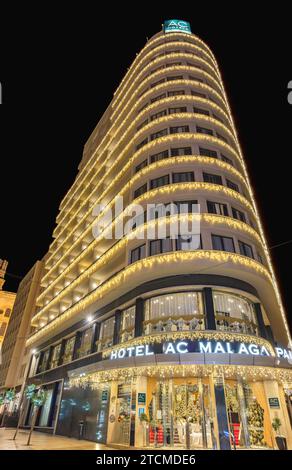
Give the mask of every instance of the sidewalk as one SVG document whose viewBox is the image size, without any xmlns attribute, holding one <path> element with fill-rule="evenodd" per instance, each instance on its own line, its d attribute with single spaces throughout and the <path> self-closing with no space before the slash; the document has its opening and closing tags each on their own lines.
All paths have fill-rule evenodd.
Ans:
<svg viewBox="0 0 292 470">
<path fill-rule="evenodd" d="M 16 440 L 12 440 L 15 430 L 11 428 L 7 428 L 4 432 L 0 431 L 0 450 L 109 450 L 114 448 L 88 441 L 75 439 L 62 436 L 58 436 L 47 434 L 40 432 L 33 432 L 31 439 L 30 447 L 26 445 L 28 438 L 28 431 L 24 430 L 19 430 Z"/>
</svg>

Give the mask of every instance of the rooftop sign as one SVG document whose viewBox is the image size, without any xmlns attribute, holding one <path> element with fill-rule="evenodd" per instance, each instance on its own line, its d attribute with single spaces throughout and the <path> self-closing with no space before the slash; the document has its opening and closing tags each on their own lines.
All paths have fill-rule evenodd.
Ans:
<svg viewBox="0 0 292 470">
<path fill-rule="evenodd" d="M 179 32 L 188 33 L 186 34 L 191 34 L 191 30 L 190 23 L 186 21 L 175 19 L 170 19 L 172 20 L 168 20 L 164 21 L 163 30 L 164 28 L 164 33 Z"/>
</svg>

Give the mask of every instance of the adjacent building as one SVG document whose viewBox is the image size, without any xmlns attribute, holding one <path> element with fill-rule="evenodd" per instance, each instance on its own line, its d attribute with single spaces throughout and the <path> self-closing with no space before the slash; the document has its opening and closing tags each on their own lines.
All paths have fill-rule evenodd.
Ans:
<svg viewBox="0 0 292 470">
<path fill-rule="evenodd" d="M 36 310 L 31 321 L 33 329 L 26 346 L 34 350 L 26 383 L 40 383 L 47 391 L 47 402 L 39 411 L 37 426 L 62 435 L 78 436 L 82 428 L 83 438 L 103 443 L 139 447 L 231 449 L 235 448 L 274 448 L 276 444 L 272 423 L 275 418 L 281 419 L 281 432 L 291 449 L 291 395 L 292 389 L 291 338 L 266 242 L 226 94 L 216 59 L 207 44 L 191 32 L 189 23 L 178 20 L 165 21 L 163 29 L 149 40 L 135 59 L 115 93 L 112 101 L 86 144 L 76 180 L 62 201 L 52 242 L 45 260 Z M 172 236 L 169 225 L 173 222 L 200 222 L 200 231 Z M 123 207 L 99 234 L 94 230 L 96 223 L 122 199 Z M 130 225 L 122 237 L 109 236 L 111 230 L 125 216 Z M 157 234 L 162 222 L 166 224 L 166 236 L 140 237 L 146 227 L 152 227 Z M 31 406 L 27 403 L 24 425 L 30 425 Z M 103 205 L 100 213 L 94 209 L 99 202 Z"/>
<path fill-rule="evenodd" d="M 3 286 L 5 282 L 5 275 L 8 264 L 8 261 L 0 259 L 0 365 L 1 363 L 1 349 L 3 342 L 7 329 L 11 315 L 11 313 L 15 299 L 16 294 L 15 293 L 3 290 Z"/>
</svg>

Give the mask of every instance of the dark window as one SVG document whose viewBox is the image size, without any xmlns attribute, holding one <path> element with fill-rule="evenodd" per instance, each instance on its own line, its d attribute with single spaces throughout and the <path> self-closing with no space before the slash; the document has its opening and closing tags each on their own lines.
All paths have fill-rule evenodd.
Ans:
<svg viewBox="0 0 292 470">
<path fill-rule="evenodd" d="M 208 110 L 203 109 L 196 107 L 193 108 L 194 113 L 199 114 L 205 115 L 209 116 L 210 114 Z"/>
<path fill-rule="evenodd" d="M 189 132 L 189 126 L 177 126 L 175 127 L 170 127 L 170 134 L 179 133 L 184 133 Z"/>
<path fill-rule="evenodd" d="M 214 250 L 224 251 L 231 252 L 235 252 L 234 243 L 233 238 L 229 237 L 225 237 L 217 235 L 212 235 L 212 245 Z"/>
<path fill-rule="evenodd" d="M 172 251 L 172 240 L 168 237 L 164 239 L 162 239 L 154 240 L 150 242 L 150 255 L 155 255 L 161 253 L 169 252 Z"/>
<path fill-rule="evenodd" d="M 179 66 L 183 64 L 180 62 L 171 62 L 173 63 L 169 63 L 165 65 L 165 68 L 168 68 L 174 66 Z"/>
<path fill-rule="evenodd" d="M 64 364 L 70 362 L 72 359 L 75 343 L 75 336 L 71 336 L 73 337 L 67 339 L 65 343 L 65 347 L 64 354 L 62 359 L 62 363 Z"/>
<path fill-rule="evenodd" d="M 160 84 L 165 82 L 165 81 L 164 77 L 163 79 L 161 79 L 157 81 L 152 84 L 151 83 L 151 88 L 153 88 Z"/>
<path fill-rule="evenodd" d="M 210 129 L 205 128 L 198 126 L 196 126 L 196 129 L 197 133 L 200 133 L 208 135 L 213 135 L 213 131 Z"/>
<path fill-rule="evenodd" d="M 227 187 L 237 192 L 239 192 L 239 188 L 237 184 L 227 179 L 226 180 Z"/>
<path fill-rule="evenodd" d="M 162 93 L 164 94 L 161 94 L 152 99 L 151 98 L 151 103 L 152 103 L 165 98 L 166 97 L 166 93 Z"/>
<path fill-rule="evenodd" d="M 233 166 L 234 164 L 232 160 L 221 153 L 221 157 L 222 161 L 223 161 Z"/>
<path fill-rule="evenodd" d="M 201 156 L 205 156 L 213 158 L 217 158 L 217 152 L 213 150 L 208 149 L 200 147 L 199 146 L 199 151 Z"/>
<path fill-rule="evenodd" d="M 138 116 L 148 105 L 148 103 L 145 103 L 143 107 L 139 109 L 139 111 L 137 113 Z"/>
<path fill-rule="evenodd" d="M 152 189 L 156 188 L 169 184 L 169 175 L 165 175 L 154 179 L 150 181 L 150 188 Z"/>
<path fill-rule="evenodd" d="M 185 107 L 177 107 L 175 108 L 169 108 L 169 114 L 183 113 L 187 112 L 187 108 Z"/>
<path fill-rule="evenodd" d="M 53 347 L 53 349 L 51 359 L 49 367 L 49 369 L 52 369 L 58 366 L 59 364 L 61 348 L 61 343 L 58 344 Z"/>
<path fill-rule="evenodd" d="M 190 75 L 188 78 L 189 80 L 201 82 L 202 84 L 203 80 L 203 79 L 193 76 Z"/>
<path fill-rule="evenodd" d="M 137 128 L 137 132 L 138 131 L 144 127 L 148 122 L 148 119 L 147 119 L 141 123 Z"/>
<path fill-rule="evenodd" d="M 192 90 L 191 89 L 191 94 L 192 96 L 196 96 L 204 98 L 206 98 L 206 95 L 202 93 Z"/>
<path fill-rule="evenodd" d="M 185 95 L 185 91 L 183 90 L 172 90 L 174 91 L 169 91 L 168 94 L 169 97 L 174 96 L 178 96 Z"/>
<path fill-rule="evenodd" d="M 131 263 L 133 263 L 141 259 L 145 258 L 146 254 L 146 245 L 144 244 L 136 248 L 131 251 Z"/>
<path fill-rule="evenodd" d="M 195 234 L 197 235 L 179 235 L 176 241 L 176 246 L 177 250 L 192 250 L 201 249 L 202 247 L 201 239 L 199 234 Z"/>
<path fill-rule="evenodd" d="M 91 354 L 93 335 L 93 328 L 91 327 L 82 332 L 80 342 L 80 346 L 78 349 L 77 354 L 78 358 Z"/>
<path fill-rule="evenodd" d="M 175 76 L 167 77 L 167 81 L 182 80 L 183 78 L 183 76 L 179 75 L 180 76 Z"/>
<path fill-rule="evenodd" d="M 198 202 L 197 200 L 193 200 L 191 201 L 176 201 L 175 204 L 177 206 L 177 210 L 179 214 L 182 213 L 197 213 L 198 211 L 198 206 L 197 208 Z"/>
<path fill-rule="evenodd" d="M 167 113 L 167 111 L 165 110 L 163 110 L 159 112 L 150 116 L 150 120 L 152 121 L 161 117 L 165 116 Z"/>
<path fill-rule="evenodd" d="M 147 192 L 147 183 L 146 183 L 134 191 L 134 198 L 136 198 L 140 196 L 146 192 Z"/>
<path fill-rule="evenodd" d="M 137 215 L 132 218 L 132 229 L 134 229 L 139 226 L 143 224 L 146 220 L 146 210 L 144 213 L 140 214 Z"/>
<path fill-rule="evenodd" d="M 172 148 L 171 151 L 171 156 L 177 156 L 192 155 L 192 151 L 191 147 L 184 147 L 180 148 Z"/>
<path fill-rule="evenodd" d="M 195 181 L 194 176 L 194 172 L 181 172 L 177 173 L 173 173 L 172 175 L 172 179 L 173 183 L 188 182 L 190 182 Z"/>
<path fill-rule="evenodd" d="M 219 121 L 219 122 L 224 123 L 224 121 L 219 117 L 215 114 L 213 113 L 214 120 L 215 119 Z"/>
<path fill-rule="evenodd" d="M 225 142 L 226 143 L 228 143 L 228 139 L 227 139 L 223 136 L 217 132 L 216 131 L 217 138 Z"/>
<path fill-rule="evenodd" d="M 232 207 L 232 212 L 233 218 L 237 219 L 243 222 L 246 222 L 246 218 L 244 213 L 241 211 Z"/>
<path fill-rule="evenodd" d="M 146 158 L 145 160 L 140 163 L 140 164 L 136 166 L 135 171 L 136 173 L 147 166 L 148 164 L 148 162 Z"/>
<path fill-rule="evenodd" d="M 263 257 L 262 258 L 261 254 L 257 253 L 258 261 L 262 264 L 264 264 Z"/>
<path fill-rule="evenodd" d="M 144 146 L 148 143 L 148 138 L 146 138 L 136 146 L 136 150 L 138 150 Z"/>
<path fill-rule="evenodd" d="M 164 136 L 168 134 L 168 129 L 165 129 L 158 131 L 152 134 L 151 135 L 150 137 L 151 141 L 163 136 Z"/>
<path fill-rule="evenodd" d="M 238 242 L 239 246 L 240 254 L 250 258 L 254 258 L 253 251 L 251 246 L 243 242 L 240 241 Z"/>
<path fill-rule="evenodd" d="M 203 172 L 203 176 L 204 182 L 212 183 L 213 184 L 222 185 L 222 177 L 220 175 L 216 175 Z"/>
<path fill-rule="evenodd" d="M 150 162 L 153 163 L 163 159 L 168 158 L 169 155 L 168 150 L 167 150 L 160 152 L 151 156 L 150 157 Z"/>
<path fill-rule="evenodd" d="M 208 213 L 218 214 L 219 215 L 228 216 L 228 209 L 226 204 L 213 202 L 211 201 L 207 201 L 207 205 Z"/>
<path fill-rule="evenodd" d="M 11 311 L 10 307 L 9 309 L 8 307 L 5 311 L 4 317 L 5 316 L 6 317 L 10 317 Z"/>
</svg>

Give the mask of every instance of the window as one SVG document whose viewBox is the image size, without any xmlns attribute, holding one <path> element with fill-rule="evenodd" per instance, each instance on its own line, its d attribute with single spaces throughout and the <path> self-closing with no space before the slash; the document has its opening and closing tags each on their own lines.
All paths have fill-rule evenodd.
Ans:
<svg viewBox="0 0 292 470">
<path fill-rule="evenodd" d="M 171 62 L 173 63 L 169 63 L 165 65 L 165 68 L 169 68 L 173 66 L 179 66 L 183 63 L 179 62 Z"/>
<path fill-rule="evenodd" d="M 167 115 L 167 111 L 165 110 L 163 110 L 150 116 L 150 120 L 152 121 L 159 118 L 164 116 Z"/>
<path fill-rule="evenodd" d="M 243 222 L 246 222 L 246 218 L 244 213 L 241 211 L 232 207 L 232 212 L 233 218 L 237 219 Z"/>
<path fill-rule="evenodd" d="M 166 93 L 162 93 L 164 94 L 161 94 L 151 99 L 151 103 L 153 103 L 157 101 L 165 98 L 166 97 Z"/>
<path fill-rule="evenodd" d="M 253 251 L 252 247 L 244 242 L 238 241 L 240 253 L 241 255 L 246 256 L 250 258 L 254 258 Z"/>
<path fill-rule="evenodd" d="M 233 238 L 229 237 L 226 237 L 212 234 L 212 245 L 214 250 L 231 252 L 235 252 L 234 243 Z"/>
<path fill-rule="evenodd" d="M 38 366 L 37 373 L 42 372 L 44 372 L 48 367 L 48 362 L 50 351 L 50 349 L 48 349 L 46 350 L 41 352 L 39 365 Z"/>
<path fill-rule="evenodd" d="M 217 158 L 217 152 L 213 150 L 208 149 L 200 147 L 199 148 L 199 152 L 201 156 L 205 156 L 213 158 Z"/>
<path fill-rule="evenodd" d="M 199 234 L 194 234 L 192 235 L 179 235 L 178 239 L 176 240 L 176 244 L 177 250 L 185 250 L 183 251 L 200 249 L 202 248 L 201 239 Z"/>
<path fill-rule="evenodd" d="M 100 331 L 100 335 L 98 343 L 98 351 L 99 351 L 105 348 L 112 346 L 113 342 L 113 338 L 115 321 L 115 317 L 113 316 L 105 320 L 101 323 Z"/>
<path fill-rule="evenodd" d="M 177 76 L 173 76 L 167 77 L 167 81 L 169 81 L 182 80 L 183 78 L 183 76 L 181 75 Z"/>
<path fill-rule="evenodd" d="M 227 179 L 226 180 L 227 187 L 237 192 L 239 192 L 239 186 L 235 183 Z"/>
<path fill-rule="evenodd" d="M 214 120 L 215 119 L 219 121 L 219 122 L 224 123 L 223 119 L 222 119 L 215 114 L 213 113 Z"/>
<path fill-rule="evenodd" d="M 196 107 L 194 107 L 193 110 L 194 113 L 199 114 L 205 115 L 209 116 L 210 114 L 208 110 L 203 109 Z"/>
<path fill-rule="evenodd" d="M 194 174 L 194 172 L 181 172 L 177 173 L 173 173 L 172 175 L 172 179 L 173 183 L 188 182 L 190 182 L 195 181 Z"/>
<path fill-rule="evenodd" d="M 234 166 L 234 164 L 232 160 L 221 153 L 221 157 L 222 161 L 223 161 L 233 166 Z"/>
<path fill-rule="evenodd" d="M 168 114 L 184 113 L 188 112 L 186 107 L 177 107 L 175 108 L 169 108 L 168 112 L 170 113 Z"/>
<path fill-rule="evenodd" d="M 208 213 L 218 214 L 219 215 L 228 216 L 228 209 L 226 204 L 207 201 L 207 205 Z"/>
<path fill-rule="evenodd" d="M 147 183 L 146 183 L 134 191 L 134 198 L 137 198 L 138 197 L 146 192 L 147 192 Z"/>
<path fill-rule="evenodd" d="M 196 96 L 204 98 L 206 98 L 206 95 L 202 93 L 192 90 L 191 89 L 191 94 L 192 96 Z"/>
<path fill-rule="evenodd" d="M 151 88 L 153 88 L 160 84 L 165 82 L 165 81 L 164 77 L 163 79 L 161 79 L 157 81 L 152 84 L 151 83 Z"/>
<path fill-rule="evenodd" d="M 82 332 L 81 336 L 80 345 L 78 349 L 77 354 L 78 358 L 85 356 L 91 353 L 93 336 L 93 328 L 91 327 Z"/>
<path fill-rule="evenodd" d="M 250 300 L 240 296 L 229 293 L 225 293 L 214 291 L 213 297 L 217 328 L 219 330 L 240 332 L 250 334 L 257 334 L 257 330 L 256 323 L 254 305 Z"/>
<path fill-rule="evenodd" d="M 160 152 L 151 156 L 150 157 L 150 162 L 153 163 L 163 159 L 168 158 L 169 155 L 168 150 L 167 150 Z"/>
<path fill-rule="evenodd" d="M 203 304 L 201 294 L 200 292 L 185 292 L 181 293 L 172 293 L 159 296 L 146 300 L 145 305 L 145 320 L 147 321 L 152 320 L 172 317 L 185 316 L 203 315 Z"/>
<path fill-rule="evenodd" d="M 175 127 L 170 127 L 170 134 L 179 133 L 184 133 L 189 132 L 189 126 L 177 126 Z"/>
<path fill-rule="evenodd" d="M 169 175 L 165 175 L 154 179 L 150 181 L 150 188 L 152 189 L 156 188 L 169 184 Z"/>
<path fill-rule="evenodd" d="M 189 80 L 196 81 L 203 83 L 203 79 L 193 76 L 190 75 L 188 78 Z"/>
<path fill-rule="evenodd" d="M 157 219 L 161 217 L 166 217 L 173 214 L 176 214 L 175 207 L 173 204 L 169 203 L 159 203 L 154 205 L 154 207 L 148 207 L 148 216 L 147 220 L 149 221 L 150 220 Z"/>
<path fill-rule="evenodd" d="M 197 213 L 199 212 L 198 207 L 198 202 L 197 200 L 193 200 L 191 201 L 179 201 L 175 202 L 176 207 L 177 205 L 177 210 L 179 214 L 184 213 Z"/>
<path fill-rule="evenodd" d="M 162 239 L 154 240 L 150 241 L 150 256 L 158 254 L 172 251 L 172 239 L 168 237 L 164 239 Z"/>
<path fill-rule="evenodd" d="M 175 90 L 173 91 L 169 91 L 168 94 L 169 97 L 174 96 L 178 96 L 185 95 L 185 91 L 183 90 Z"/>
<path fill-rule="evenodd" d="M 217 138 L 225 142 L 226 143 L 228 143 L 228 139 L 227 139 L 223 136 L 217 132 L 216 131 Z"/>
<path fill-rule="evenodd" d="M 198 126 L 196 126 L 196 129 L 197 133 L 200 133 L 208 135 L 213 135 L 213 131 L 210 129 L 205 128 Z"/>
<path fill-rule="evenodd" d="M 143 224 L 145 222 L 146 212 L 146 210 L 144 213 L 138 214 L 132 218 L 132 229 L 134 229 L 139 226 Z"/>
<path fill-rule="evenodd" d="M 52 369 L 58 366 L 60 357 L 61 349 L 61 343 L 58 344 L 53 347 L 53 348 L 50 365 L 49 366 L 50 369 Z"/>
<path fill-rule="evenodd" d="M 264 261 L 262 255 L 259 253 L 257 253 L 257 257 L 259 262 L 262 264 L 264 264 Z"/>
<path fill-rule="evenodd" d="M 167 135 L 168 133 L 168 129 L 165 129 L 161 130 L 152 134 L 151 133 L 150 139 L 151 141 L 163 136 Z"/>
<path fill-rule="evenodd" d="M 138 131 L 144 127 L 148 122 L 148 119 L 144 120 L 137 128 L 137 132 Z"/>
<path fill-rule="evenodd" d="M 135 317 L 135 306 L 133 306 L 124 310 L 123 310 L 122 314 L 121 327 L 120 342 L 122 343 L 131 339 L 134 337 Z"/>
<path fill-rule="evenodd" d="M 4 317 L 5 316 L 6 317 L 10 317 L 11 311 L 10 307 L 9 309 L 8 307 L 5 311 Z"/>
<path fill-rule="evenodd" d="M 130 260 L 131 258 L 131 263 L 133 263 L 144 258 L 145 258 L 146 254 L 146 245 L 144 244 L 142 245 L 141 245 L 131 251 L 131 255 Z"/>
<path fill-rule="evenodd" d="M 136 166 L 135 171 L 136 173 L 143 169 L 144 168 L 148 165 L 148 162 L 146 158 L 145 160 L 140 163 L 140 164 Z"/>
<path fill-rule="evenodd" d="M 222 185 L 222 177 L 220 175 L 216 175 L 203 172 L 203 176 L 204 182 L 212 183 L 213 184 Z"/>
<path fill-rule="evenodd" d="M 172 148 L 171 151 L 171 156 L 177 156 L 192 155 L 192 151 L 191 147 L 184 147 L 180 148 Z"/>
<path fill-rule="evenodd" d="M 75 343 L 75 336 L 72 337 L 67 339 L 65 343 L 65 347 L 64 352 L 62 363 L 65 364 L 71 361 L 72 360 Z"/>
<path fill-rule="evenodd" d="M 138 150 L 144 146 L 148 143 L 148 138 L 145 138 L 144 140 L 139 143 L 136 147 L 136 150 Z"/>
</svg>

